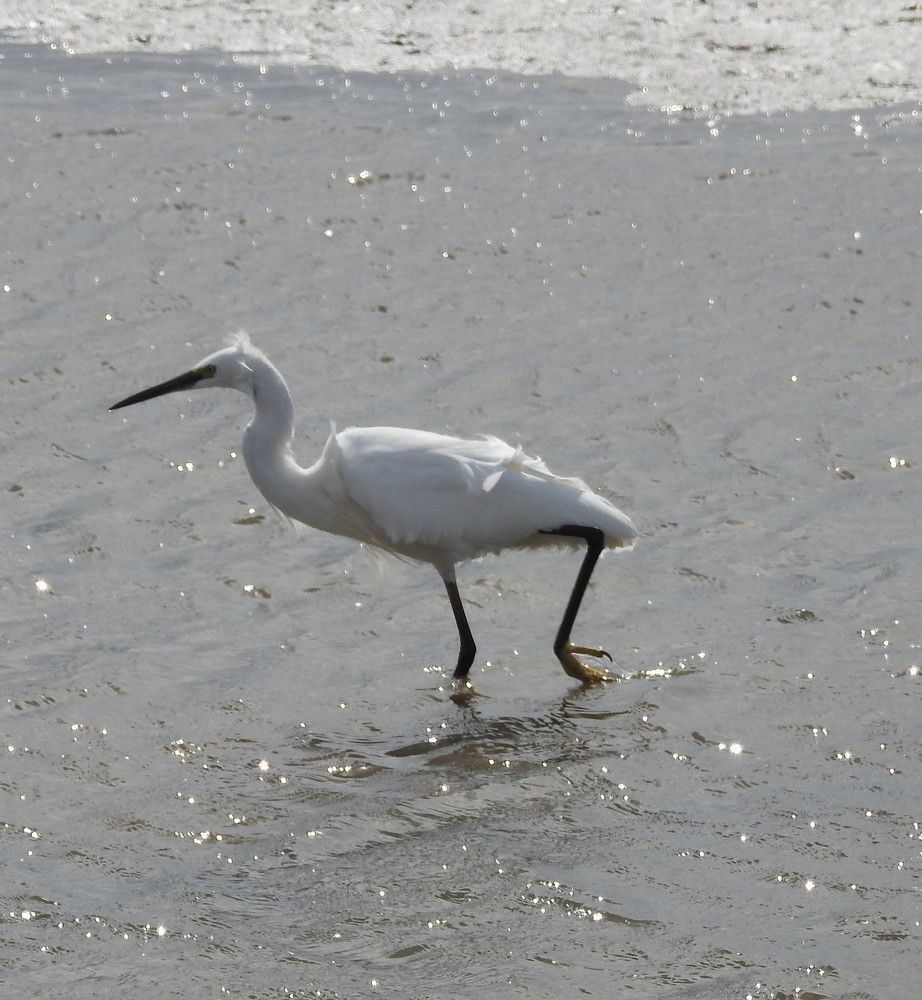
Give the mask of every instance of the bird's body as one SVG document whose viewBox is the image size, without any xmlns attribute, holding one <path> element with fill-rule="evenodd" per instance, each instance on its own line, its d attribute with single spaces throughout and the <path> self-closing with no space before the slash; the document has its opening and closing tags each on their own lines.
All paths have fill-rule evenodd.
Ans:
<svg viewBox="0 0 922 1000">
<path fill-rule="evenodd" d="M 245 434 L 243 453 L 250 475 L 268 501 L 288 517 L 318 529 L 360 540 L 404 557 L 433 564 L 439 570 L 503 549 L 565 543 L 565 538 L 541 533 L 565 523 L 587 523 L 603 528 L 609 548 L 623 544 L 629 528 L 626 518 L 579 480 L 557 477 L 540 461 L 496 438 L 467 440 L 433 433 L 395 427 L 369 427 L 332 431 L 318 461 L 308 469 L 298 467 L 289 447 L 266 469 L 265 452 L 254 448 Z"/>
<path fill-rule="evenodd" d="M 237 335 L 232 346 L 209 357 L 190 372 L 121 401 L 113 409 L 172 391 L 215 385 L 236 388 L 252 396 L 257 412 L 243 434 L 243 455 L 252 480 L 267 500 L 287 517 L 317 529 L 365 542 L 402 557 L 432 564 L 445 582 L 459 629 L 461 648 L 456 676 L 466 677 L 475 649 L 456 587 L 455 565 L 505 548 L 588 543 L 583 580 L 578 580 L 554 648 L 568 673 L 586 682 L 601 679 L 602 673 L 581 663 L 573 653 L 602 654 L 600 650 L 569 646 L 569 632 L 592 568 L 602 549 L 629 545 L 636 532 L 628 517 L 578 479 L 557 476 L 541 461 L 493 436 L 469 440 L 424 431 L 391 427 L 333 429 L 317 462 L 302 468 L 293 452 L 294 412 L 290 394 L 281 374 L 245 335 Z"/>
</svg>

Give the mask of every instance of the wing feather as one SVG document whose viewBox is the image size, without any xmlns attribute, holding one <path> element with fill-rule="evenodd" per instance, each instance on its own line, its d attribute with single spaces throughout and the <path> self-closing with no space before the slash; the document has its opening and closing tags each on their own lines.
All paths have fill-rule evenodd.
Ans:
<svg viewBox="0 0 922 1000">
<path fill-rule="evenodd" d="M 411 554 L 415 546 L 455 562 L 512 546 L 535 544 L 547 539 L 540 534 L 569 523 L 601 527 L 610 546 L 628 543 L 635 533 L 629 519 L 579 479 L 555 476 L 539 458 L 532 457 L 493 436 L 470 441 L 420 431 L 378 427 L 348 429 L 336 435 L 338 473 L 348 502 L 366 521 L 366 535 L 382 546 Z"/>
<path fill-rule="evenodd" d="M 469 520 L 487 479 L 498 470 L 510 447 L 497 439 L 481 441 L 464 441 L 441 435 L 391 428 L 352 428 L 337 434 L 337 441 L 341 454 L 340 475 L 349 498 L 366 512 L 377 534 L 396 546 L 421 545 L 452 549 L 460 542 L 462 525 Z"/>
</svg>

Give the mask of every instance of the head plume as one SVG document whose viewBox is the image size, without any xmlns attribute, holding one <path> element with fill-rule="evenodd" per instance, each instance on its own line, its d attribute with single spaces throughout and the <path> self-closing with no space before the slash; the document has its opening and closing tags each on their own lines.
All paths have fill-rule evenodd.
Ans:
<svg viewBox="0 0 922 1000">
<path fill-rule="evenodd" d="M 264 353 L 257 347 L 252 342 L 247 331 L 242 329 L 229 335 L 226 339 L 227 346 L 234 349 L 245 358 L 257 359 L 268 363 L 268 359 Z"/>
</svg>

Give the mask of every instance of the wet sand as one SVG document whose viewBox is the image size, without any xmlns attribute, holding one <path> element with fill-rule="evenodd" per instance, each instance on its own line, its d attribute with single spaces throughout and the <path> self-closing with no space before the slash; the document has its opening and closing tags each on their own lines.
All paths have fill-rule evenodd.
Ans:
<svg viewBox="0 0 922 1000">
<path fill-rule="evenodd" d="M 10 122 L 2 189 L 5 242 L 0 278 L 7 417 L 1 438 L 7 531 L 0 610 L 4 704 L 2 978 L 19 992 L 74 998 L 109 995 L 392 997 L 627 995 L 640 997 L 911 996 L 919 953 L 920 641 L 918 246 L 922 131 L 913 108 L 712 119 L 626 107 L 627 84 L 475 72 L 389 76 L 233 63 L 229 56 L 64 56 L 38 46 L 3 49 Z M 376 562 L 349 542 L 310 532 L 299 538 L 262 503 L 235 454 L 248 411 L 236 394 L 203 392 L 108 415 L 113 400 L 185 369 L 243 326 L 285 372 L 296 400 L 304 461 L 336 425 L 388 423 L 516 438 L 562 473 L 580 474 L 634 517 L 642 533 L 634 550 L 602 561 L 575 636 L 611 648 L 623 682 L 592 691 L 572 687 L 549 649 L 578 561 L 565 553 L 511 554 L 467 567 L 460 576 L 480 650 L 471 702 L 455 704 L 443 671 L 455 658 L 454 626 L 438 580 L 428 569 Z"/>
<path fill-rule="evenodd" d="M 817 108 L 846 108 L 922 99 L 922 50 L 918 44 L 919 6 L 899 0 L 814 0 L 809 5 L 797 0 L 706 0 L 623 0 L 611 5 L 583 0 L 495 0 L 479 5 L 460 0 L 423 4 L 399 0 L 351 1 L 303 0 L 295 4 L 225 0 L 216 5 L 179 0 L 138 4 L 120 0 L 35 0 L 28 7 L 0 0 L 0 31 L 14 41 L 54 43 L 71 52 L 181 52 L 218 50 L 260 63 L 292 62 L 357 71 L 440 73 L 446 69 L 490 68 L 511 73 L 631 80 L 628 101 L 639 106 L 725 113 L 764 113 Z"/>
</svg>

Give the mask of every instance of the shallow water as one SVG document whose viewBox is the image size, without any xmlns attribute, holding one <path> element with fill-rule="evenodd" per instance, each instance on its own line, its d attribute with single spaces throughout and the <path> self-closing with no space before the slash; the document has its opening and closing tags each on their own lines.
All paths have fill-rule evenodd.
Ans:
<svg viewBox="0 0 922 1000">
<path fill-rule="evenodd" d="M 621 85 L 559 78 L 381 76 L 238 66 L 223 57 L 66 57 L 38 48 L 4 48 L 9 123 L 3 177 L 4 517 L 8 526 L 0 614 L 6 758 L 1 784 L 3 977 L 21 993 L 77 997 L 151 992 L 177 997 L 565 995 L 664 997 L 912 996 L 920 969 L 920 657 L 918 238 L 922 130 L 912 109 L 732 119 L 665 118 L 625 109 Z M 558 471 L 583 475 L 637 520 L 638 546 L 601 564 L 573 635 L 611 648 L 623 682 L 588 691 L 570 685 L 549 648 L 578 560 L 565 553 L 510 554 L 467 567 L 460 575 L 479 649 L 474 698 L 457 705 L 445 675 L 457 651 L 448 603 L 432 570 L 376 562 L 352 543 L 309 531 L 299 538 L 265 506 L 235 455 L 247 409 L 238 395 L 195 392 L 108 415 L 110 402 L 187 368 L 243 326 L 285 372 L 297 401 L 306 461 L 336 424 L 390 423 L 518 439 Z"/>
</svg>

